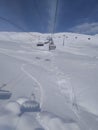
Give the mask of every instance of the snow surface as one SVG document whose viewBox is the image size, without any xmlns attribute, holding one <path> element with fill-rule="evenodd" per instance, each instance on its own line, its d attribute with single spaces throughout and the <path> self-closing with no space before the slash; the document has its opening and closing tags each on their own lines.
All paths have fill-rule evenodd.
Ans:
<svg viewBox="0 0 98 130">
<path fill-rule="evenodd" d="M 98 97 L 98 79 L 97 81 L 98 75 L 98 35 L 93 36 L 71 33 L 58 33 L 53 35 L 53 39 L 56 46 L 56 50 L 48 51 L 48 44 L 44 45 L 44 47 L 36 47 L 37 43 L 41 42 L 45 42 L 47 38 L 51 34 L 31 33 L 0 32 L 0 86 L 6 83 L 4 90 L 8 90 L 12 92 L 12 97 L 8 100 L 0 100 L 0 130 L 10 130 L 14 129 L 19 130 L 76 130 L 98 130 L 98 105 L 97 101 Z M 26 101 L 32 98 L 31 94 L 34 94 L 36 99 L 40 104 L 41 108 L 41 112 L 32 113 L 24 113 L 19 117 L 20 111 L 20 106 Z"/>
</svg>

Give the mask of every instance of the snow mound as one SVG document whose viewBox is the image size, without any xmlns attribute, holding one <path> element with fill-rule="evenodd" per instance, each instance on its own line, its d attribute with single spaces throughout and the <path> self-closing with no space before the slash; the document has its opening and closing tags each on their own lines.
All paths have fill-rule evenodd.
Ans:
<svg viewBox="0 0 98 130">
<path fill-rule="evenodd" d="M 37 119 L 41 125 L 42 125 L 45 130 L 79 130 L 79 128 L 77 124 L 75 124 L 77 123 L 71 120 L 73 119 L 68 120 L 70 119 L 66 120 L 66 121 L 56 116 L 51 113 L 45 112 L 41 112 L 43 113 L 39 113 L 37 116 Z"/>
<path fill-rule="evenodd" d="M 12 113 L 16 115 L 18 115 L 20 112 L 20 105 L 18 103 L 14 102 L 10 102 L 5 106 L 6 110 L 7 110 Z"/>
</svg>

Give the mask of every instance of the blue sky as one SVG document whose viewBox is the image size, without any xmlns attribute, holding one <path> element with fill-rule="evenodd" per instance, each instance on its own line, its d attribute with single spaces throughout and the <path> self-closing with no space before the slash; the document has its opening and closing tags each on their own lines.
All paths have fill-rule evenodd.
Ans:
<svg viewBox="0 0 98 130">
<path fill-rule="evenodd" d="M 57 21 L 59 21 L 58 25 L 64 25 L 59 27 L 61 28 L 58 27 L 60 26 L 58 26 L 57 30 L 62 31 L 67 30 L 65 31 L 70 31 L 84 33 L 91 34 L 98 33 L 98 0 L 73 0 L 75 1 L 71 0 L 59 0 L 63 2 L 59 2 L 60 8 L 59 13 L 60 11 L 59 16 L 59 20 Z"/>
<path fill-rule="evenodd" d="M 57 0 L 0 0 L 0 31 L 15 31 L 40 32 L 51 32 L 53 27 L 53 23 L 54 19 L 56 2 Z M 58 5 L 56 22 L 55 31 L 56 32 L 72 32 L 88 34 L 94 34 L 98 33 L 98 0 L 58 0 Z"/>
</svg>

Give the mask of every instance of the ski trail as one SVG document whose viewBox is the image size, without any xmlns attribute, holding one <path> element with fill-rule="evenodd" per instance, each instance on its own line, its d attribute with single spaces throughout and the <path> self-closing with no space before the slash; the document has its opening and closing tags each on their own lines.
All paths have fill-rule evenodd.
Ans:
<svg viewBox="0 0 98 130">
<path fill-rule="evenodd" d="M 53 74 L 55 76 L 56 80 L 55 80 L 57 85 L 59 89 L 61 94 L 65 97 L 66 103 L 69 103 L 67 104 L 71 107 L 73 107 L 73 104 L 76 104 L 76 98 L 75 93 L 70 81 L 70 78 L 61 71 L 57 65 L 55 61 L 55 54 L 51 53 L 50 54 L 48 58 L 51 59 L 49 63 L 49 61 L 46 63 L 45 64 L 41 61 L 39 62 L 40 66 L 47 70 Z"/>
<path fill-rule="evenodd" d="M 40 105 L 42 108 L 43 100 L 43 89 L 41 85 L 35 77 L 34 77 L 27 71 L 25 69 L 26 64 L 24 64 L 21 66 L 21 70 L 29 77 L 36 83 L 40 90 Z"/>
</svg>

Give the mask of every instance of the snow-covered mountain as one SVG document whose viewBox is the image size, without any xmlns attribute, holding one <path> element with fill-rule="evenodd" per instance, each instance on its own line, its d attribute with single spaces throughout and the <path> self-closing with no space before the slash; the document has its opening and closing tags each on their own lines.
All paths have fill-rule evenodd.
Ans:
<svg viewBox="0 0 98 130">
<path fill-rule="evenodd" d="M 26 42 L 31 42 L 32 44 L 32 41 L 40 40 L 44 38 L 48 38 L 47 37 L 52 35 L 50 34 L 45 34 L 34 32 L 0 32 L 0 40 L 9 41 L 14 41 L 15 43 L 15 41 L 19 42 L 17 41 Z M 70 42 L 76 42 L 74 43 L 79 42 L 80 44 L 80 42 L 84 43 L 83 42 L 87 43 L 85 42 L 89 42 L 93 43 L 91 42 L 97 43 L 98 37 L 97 33 L 96 35 L 88 35 L 73 33 L 55 33 L 53 36 L 54 39 L 60 40 L 60 42 L 64 40 L 62 39 L 64 39 Z"/>
<path fill-rule="evenodd" d="M 98 75 L 98 39 L 97 35 L 93 36 L 80 34 L 70 33 L 57 33 L 53 35 L 53 39 L 56 46 L 56 50 L 50 51 L 47 49 L 48 44 L 38 48 L 37 43 L 44 43 L 51 34 L 31 33 L 0 32 L 0 86 L 6 84 L 3 89 L 12 92 L 12 97 L 8 100 L 0 100 L 0 129 L 5 130 L 10 130 L 14 129 L 19 130 L 26 130 L 24 129 L 33 130 L 94 130 L 98 130 L 98 106 L 97 102 L 98 96 L 98 81 L 97 83 Z M 41 111 L 35 113 L 31 112 L 24 112 L 20 117 L 21 109 L 21 105 L 26 101 L 31 100 L 32 94 L 35 95 L 35 100 L 39 103 L 41 107 Z"/>
</svg>

